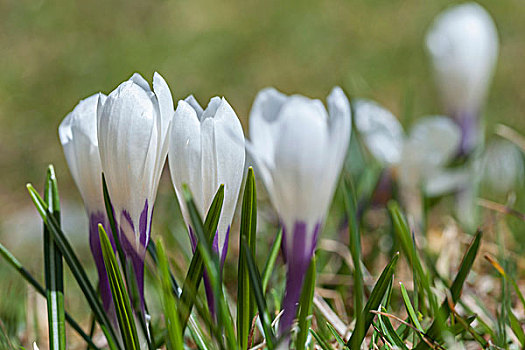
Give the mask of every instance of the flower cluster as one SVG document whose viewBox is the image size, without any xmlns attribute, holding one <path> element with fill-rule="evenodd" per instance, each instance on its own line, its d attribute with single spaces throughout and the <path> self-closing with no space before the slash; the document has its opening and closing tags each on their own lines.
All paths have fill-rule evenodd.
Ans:
<svg viewBox="0 0 525 350">
<path fill-rule="evenodd" d="M 145 252 L 150 239 L 153 208 L 161 174 L 168 155 L 171 177 L 194 250 L 196 243 L 183 194 L 183 185 L 187 185 L 191 191 L 200 214 L 205 216 L 220 185 L 224 185 L 224 203 L 213 247 L 223 263 L 227 253 L 230 230 L 245 167 L 245 140 L 242 128 L 235 111 L 224 98 L 213 97 L 204 110 L 192 95 L 179 101 L 175 110 L 169 87 L 161 76 L 155 72 L 152 90 L 148 82 L 136 73 L 107 96 L 100 93 L 81 101 L 59 126 L 59 134 L 72 175 L 83 198 L 90 222 L 90 245 L 99 273 L 101 293 L 106 311 L 112 312 L 113 306 L 97 230 L 98 223 L 110 230 L 103 197 L 102 172 L 105 177 L 115 219 L 118 239 L 126 257 L 132 264 L 143 307 Z M 280 325 L 282 332 L 289 330 L 295 315 L 302 285 L 330 204 L 349 143 L 351 127 L 350 105 L 341 88 L 335 88 L 327 99 L 328 111 L 320 101 L 297 95 L 287 96 L 273 89 L 262 90 L 255 100 L 250 117 L 250 140 L 246 144 L 277 211 L 284 231 L 283 250 L 288 267 L 288 282 L 283 304 L 284 312 Z M 214 307 L 212 294 L 208 293 L 209 306 L 212 312 Z"/>
</svg>

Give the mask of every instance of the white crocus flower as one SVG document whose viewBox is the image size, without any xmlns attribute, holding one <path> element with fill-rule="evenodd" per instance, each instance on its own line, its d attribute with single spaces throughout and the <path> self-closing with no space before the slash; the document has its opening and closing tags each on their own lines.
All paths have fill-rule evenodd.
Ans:
<svg viewBox="0 0 525 350">
<path fill-rule="evenodd" d="M 99 152 L 97 133 L 97 105 L 99 98 L 103 104 L 107 96 L 101 94 L 97 94 L 80 101 L 73 111 L 68 114 L 59 126 L 59 136 L 70 171 L 83 200 L 89 220 L 89 238 L 90 248 L 96 264 L 99 276 L 101 296 L 105 310 L 109 312 L 112 308 L 112 299 L 101 249 L 98 231 L 98 224 L 102 224 L 108 233 L 110 229 L 104 205 L 102 186 L 102 171 Z M 109 238 L 114 246 L 113 237 L 110 233 Z"/>
<path fill-rule="evenodd" d="M 230 226 L 232 222 L 243 176 L 245 158 L 244 137 L 242 127 L 233 109 L 224 98 L 213 97 L 204 111 L 192 95 L 185 100 L 179 101 L 174 118 L 170 136 L 169 159 L 170 172 L 172 180 L 186 224 L 191 231 L 191 223 L 184 198 L 182 185 L 188 185 L 201 216 L 205 217 L 220 185 L 224 184 L 224 202 L 213 247 L 224 262 L 227 251 Z M 191 237 L 193 244 L 196 237 Z"/>
<path fill-rule="evenodd" d="M 439 90 L 442 96 L 448 114 L 454 117 L 462 129 L 463 136 L 462 145 L 462 152 L 469 152 L 476 144 L 479 138 L 478 119 L 482 106 L 486 97 L 498 55 L 498 37 L 495 25 L 491 17 L 484 8 L 475 3 L 467 3 L 447 9 L 436 18 L 426 37 L 426 45 L 432 61 Z"/>
<path fill-rule="evenodd" d="M 458 127 L 451 119 L 444 116 L 427 116 L 419 119 L 412 127 L 408 135 L 404 135 L 402 126 L 394 115 L 375 102 L 368 100 L 360 99 L 353 102 L 355 125 L 367 148 L 374 157 L 389 170 L 385 174 L 396 174 L 398 182 L 402 188 L 401 195 L 409 213 L 419 224 L 422 219 L 420 189 L 424 189 L 426 195 L 433 196 L 441 195 L 455 191 L 465 182 L 468 172 L 464 171 L 451 171 L 444 168 L 454 158 L 460 146 L 461 138 L 461 132 Z"/>
<path fill-rule="evenodd" d="M 351 115 L 349 103 L 341 88 L 334 88 L 327 100 L 328 113 L 321 101 L 307 98 L 299 95 L 287 96 L 272 88 L 261 91 L 255 99 L 250 116 L 250 133 L 251 141 L 248 146 L 257 166 L 258 172 L 263 180 L 283 226 L 283 247 L 288 267 L 288 275 L 286 291 L 283 306 L 284 312 L 279 325 L 281 334 L 289 329 L 295 316 L 304 277 L 314 251 L 319 233 L 321 229 L 331 202 L 338 178 L 342 168 L 349 141 L 351 128 Z"/>
<path fill-rule="evenodd" d="M 140 294 L 143 299 L 143 289 L 144 259 L 147 245 L 150 237 L 153 208 L 159 182 L 168 151 L 168 132 L 174 111 L 171 93 L 165 80 L 156 72 L 153 78 L 153 92 L 147 82 L 139 74 L 135 74 L 127 81 L 119 85 L 117 89 L 110 93 L 105 102 L 99 100 L 98 111 L 98 137 L 102 169 L 106 178 L 108 190 L 112 203 L 119 232 L 119 239 L 125 254 L 133 262 Z"/>
</svg>

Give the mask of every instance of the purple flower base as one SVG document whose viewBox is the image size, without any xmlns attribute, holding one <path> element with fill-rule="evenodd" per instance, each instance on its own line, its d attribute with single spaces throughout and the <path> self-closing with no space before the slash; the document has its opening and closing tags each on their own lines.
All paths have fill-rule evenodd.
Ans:
<svg viewBox="0 0 525 350">
<path fill-rule="evenodd" d="M 479 127 L 478 113 L 466 112 L 462 112 L 458 113 L 454 113 L 453 116 L 461 130 L 461 140 L 459 154 L 461 156 L 465 156 L 471 153 L 475 149 L 479 142 L 479 136 L 480 132 Z"/>
<path fill-rule="evenodd" d="M 218 240 L 218 232 L 216 233 L 212 244 L 212 248 L 214 252 L 220 255 L 220 271 L 222 272 L 224 264 L 228 249 L 229 236 L 230 230 L 230 226 L 228 226 L 225 237 L 224 243 L 220 253 L 219 253 Z M 216 315 L 215 302 L 213 292 L 209 278 L 205 268 L 203 275 L 206 296 L 208 301 L 208 305 L 210 313 L 215 320 Z M 192 249 L 194 254 L 197 247 L 197 238 L 193 232 L 191 226 L 189 226 L 189 232 Z"/>
<path fill-rule="evenodd" d="M 119 226 L 120 233 L 119 237 L 120 243 L 126 259 L 127 260 L 131 261 L 134 270 L 140 301 L 142 311 L 144 311 L 144 263 L 146 252 L 146 248 L 149 241 L 150 233 L 148 229 L 148 221 L 152 220 L 148 216 L 148 201 L 146 200 L 144 208 L 141 213 L 139 220 L 139 224 L 138 228 L 139 232 L 139 241 L 138 239 L 139 246 L 136 246 L 136 242 L 130 242 L 127 235 L 123 232 L 122 223 L 126 222 L 134 234 L 135 230 L 135 226 L 128 211 L 124 210 L 121 214 L 120 227 Z"/>
<path fill-rule="evenodd" d="M 279 323 L 279 334 L 286 334 L 290 329 L 296 316 L 298 304 L 302 290 L 304 279 L 317 244 L 318 235 L 321 227 L 321 222 L 315 225 L 311 241 L 306 241 L 307 231 L 307 224 L 302 221 L 297 221 L 294 225 L 292 233 L 292 246 L 287 246 L 287 228 L 283 225 L 283 237 L 282 246 L 287 266 L 287 278 L 285 294 L 282 305 L 283 313 Z"/>
<path fill-rule="evenodd" d="M 116 250 L 115 242 L 111 233 L 110 226 L 105 214 L 99 211 L 89 215 L 89 241 L 90 247 L 98 272 L 100 293 L 103 303 L 104 310 L 114 319 L 116 320 L 114 312 L 114 307 L 107 274 L 102 253 L 98 228 L 98 224 L 102 224 L 108 235 L 114 251 Z"/>
</svg>

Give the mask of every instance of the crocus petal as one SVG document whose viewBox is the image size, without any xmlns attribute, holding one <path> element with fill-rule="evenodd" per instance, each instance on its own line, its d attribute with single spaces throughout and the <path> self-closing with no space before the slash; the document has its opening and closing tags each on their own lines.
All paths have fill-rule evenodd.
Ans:
<svg viewBox="0 0 525 350">
<path fill-rule="evenodd" d="M 405 186 L 418 187 L 421 183 L 421 181 L 433 174 L 442 167 L 455 156 L 459 147 L 461 140 L 461 133 L 457 125 L 449 118 L 442 116 L 428 116 L 420 119 L 412 128 L 409 137 L 406 141 L 403 148 L 402 158 L 399 167 L 399 172 L 400 180 Z"/>
<path fill-rule="evenodd" d="M 523 157 L 519 149 L 509 141 L 501 139 L 496 139 L 489 142 L 481 161 L 481 166 L 482 182 L 495 192 L 501 194 L 506 194 L 512 190 L 515 190 L 521 183 L 524 173 Z"/>
<path fill-rule="evenodd" d="M 496 28 L 492 19 L 485 9 L 475 3 L 467 3 L 447 9 L 437 17 L 428 33 L 426 41 L 435 71 L 439 88 L 449 112 L 453 114 L 470 112 L 476 114 L 479 110 L 487 92 L 488 87 L 498 55 L 498 37 Z"/>
<path fill-rule="evenodd" d="M 103 197 L 101 176 L 102 171 L 98 145 L 97 130 L 97 106 L 99 102 L 104 103 L 106 96 L 102 94 L 96 94 L 80 102 L 72 112 L 68 114 L 59 127 L 59 134 L 69 168 L 84 201 L 89 221 L 89 244 L 97 269 L 99 277 L 100 292 L 104 308 L 116 325 L 116 315 L 114 311 L 113 303 L 107 275 L 103 259 L 98 230 L 98 225 L 102 224 L 108 234 L 114 250 L 116 245 L 112 237 L 107 217 Z"/>
<path fill-rule="evenodd" d="M 79 103 L 72 112 L 68 114 L 59 126 L 59 134 L 67 162 L 76 185 L 80 192 L 88 211 L 102 209 L 104 204 L 102 195 L 101 166 L 98 150 L 97 127 L 96 110 L 99 97 L 103 102 L 106 97 L 101 94 L 97 94 L 79 102 Z"/>
<path fill-rule="evenodd" d="M 225 184 L 225 196 L 217 234 L 217 250 L 224 260 L 227 244 L 226 240 L 232 220 L 242 180 L 245 159 L 244 146 L 244 138 L 241 125 L 234 111 L 225 99 L 215 97 L 210 100 L 206 110 L 202 111 L 197 101 L 191 96 L 185 100 L 179 102 L 175 115 L 170 138 L 169 162 L 172 179 L 186 223 L 191 231 L 191 222 L 188 217 L 187 210 L 182 194 L 182 186 L 185 182 L 189 186 L 201 215 L 205 216 L 220 185 Z"/>
<path fill-rule="evenodd" d="M 185 220 L 187 224 L 191 223 L 186 207 L 182 190 L 183 184 L 187 184 L 193 196 L 199 210 L 204 207 L 202 194 L 201 161 L 201 131 L 200 122 L 196 112 L 192 106 L 185 101 L 179 101 L 176 109 L 170 136 L 169 159 L 169 164 L 171 177 Z M 199 213 L 204 216 L 204 212 Z"/>
<path fill-rule="evenodd" d="M 404 134 L 402 126 L 394 115 L 374 101 L 363 99 L 359 99 L 352 102 L 353 109 L 355 113 L 354 118 L 356 127 L 358 131 L 363 138 L 364 143 L 375 159 L 384 165 L 392 165 L 400 162 L 404 138 Z"/>
</svg>

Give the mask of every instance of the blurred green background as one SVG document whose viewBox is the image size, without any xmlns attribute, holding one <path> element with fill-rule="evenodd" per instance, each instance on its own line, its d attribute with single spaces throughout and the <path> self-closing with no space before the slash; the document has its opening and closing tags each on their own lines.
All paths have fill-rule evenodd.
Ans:
<svg viewBox="0 0 525 350">
<path fill-rule="evenodd" d="M 175 99 L 180 99 L 193 92 L 203 105 L 213 95 L 223 95 L 228 99 L 245 125 L 250 106 L 257 91 L 265 86 L 274 86 L 288 93 L 298 92 L 323 99 L 333 85 L 341 85 L 349 95 L 374 98 L 400 116 L 405 96 L 412 96 L 414 117 L 442 112 L 423 45 L 425 32 L 435 15 L 451 1 L 390 0 L 264 1 L 143 1 L 0 0 L 0 167 L 2 171 L 0 189 L 0 214 L 7 215 L 29 201 L 24 188 L 26 182 L 41 183 L 47 163 L 55 164 L 63 195 L 78 200 L 57 137 L 57 125 L 79 100 L 99 91 L 108 93 L 135 71 L 150 79 L 154 71 L 160 72 L 168 81 Z M 525 3 L 521 0 L 481 1 L 492 15 L 498 27 L 501 40 L 501 53 L 486 110 L 489 123 L 500 121 L 524 131 L 525 92 Z"/>
<path fill-rule="evenodd" d="M 349 95 L 374 98 L 397 115 L 402 115 L 406 99 L 412 101 L 412 118 L 442 112 L 433 82 L 430 66 L 423 47 L 425 33 L 434 16 L 453 1 L 392 0 L 262 1 L 215 1 L 207 0 L 159 1 L 130 0 L 122 1 L 93 0 L 85 1 L 59 0 L 0 0 L 0 183 L 0 227 L 9 232 L 0 232 L 0 239 L 7 244 L 22 233 L 2 224 L 20 215 L 22 208 L 27 208 L 19 222 L 27 224 L 19 229 L 40 230 L 40 225 L 24 186 L 29 181 L 41 187 L 47 164 L 54 163 L 64 201 L 79 202 L 80 198 L 69 174 L 57 135 L 57 126 L 79 100 L 99 91 L 109 92 L 135 72 L 141 72 L 149 81 L 154 71 L 160 72 L 170 85 L 175 101 L 193 93 L 203 105 L 214 95 L 224 95 L 237 112 L 245 127 L 251 104 L 258 90 L 267 86 L 274 86 L 287 93 L 299 93 L 324 99 L 334 85 L 341 85 Z M 521 132 L 525 130 L 525 2 L 521 0 L 488 0 L 480 2 L 492 15 L 498 27 L 501 44 L 499 60 L 485 113 L 489 126 L 501 121 Z M 0 288 L 0 307 L 5 321 L 7 315 L 2 296 L 17 295 L 21 283 Z M 34 256 L 24 257 L 24 262 L 35 267 L 36 276 L 40 276 L 40 246 Z M 169 180 L 165 179 L 159 190 L 159 196 L 173 196 Z M 88 237 L 80 236 L 77 241 L 86 248 Z"/>
</svg>

